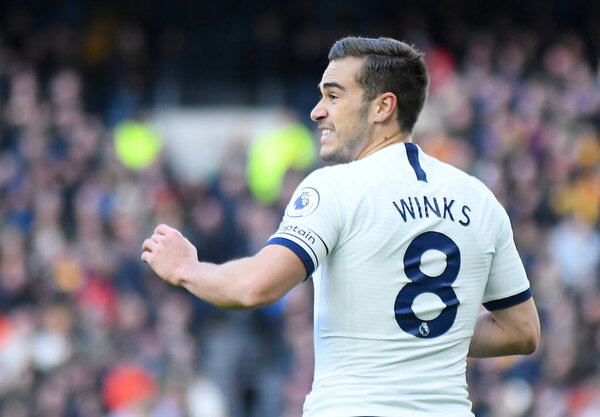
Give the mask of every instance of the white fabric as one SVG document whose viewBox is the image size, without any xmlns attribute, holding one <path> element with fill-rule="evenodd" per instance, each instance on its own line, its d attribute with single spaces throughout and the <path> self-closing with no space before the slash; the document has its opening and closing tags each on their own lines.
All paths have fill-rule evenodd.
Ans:
<svg viewBox="0 0 600 417">
<path fill-rule="evenodd" d="M 394 144 L 360 161 L 320 169 L 312 173 L 301 183 L 289 204 L 279 230 L 270 238 L 269 243 L 285 244 L 302 258 L 310 257 L 316 269 L 313 275 L 314 293 L 315 376 L 311 393 L 306 397 L 304 417 L 369 416 L 423 417 L 428 416 L 472 416 L 465 380 L 466 355 L 481 303 L 507 298 L 527 290 L 529 285 L 522 263 L 515 248 L 508 216 L 491 192 L 478 180 L 425 154 L 415 145 Z M 395 318 L 396 297 L 405 299 L 416 316 L 408 319 L 418 337 L 404 330 Z M 451 304 L 452 293 L 458 301 L 455 319 L 446 311 L 439 331 L 432 322 L 446 306 L 442 298 Z M 405 271 L 405 255 L 427 276 L 415 285 L 416 272 Z M 417 156 L 418 164 L 408 157 L 409 145 Z M 409 246 L 416 239 L 421 245 L 412 244 L 415 255 L 406 255 Z M 430 248 L 440 243 L 439 250 Z"/>
</svg>

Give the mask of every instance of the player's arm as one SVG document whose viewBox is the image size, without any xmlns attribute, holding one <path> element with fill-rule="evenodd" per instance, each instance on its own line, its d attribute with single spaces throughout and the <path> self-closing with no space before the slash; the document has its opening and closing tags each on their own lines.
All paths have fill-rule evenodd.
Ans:
<svg viewBox="0 0 600 417">
<path fill-rule="evenodd" d="M 195 247 L 178 231 L 166 225 L 160 225 L 155 230 L 154 234 L 143 243 L 141 258 L 164 280 L 174 285 L 181 286 L 200 298 L 218 307 L 228 309 L 249 309 L 273 304 L 292 288 L 306 277 L 307 271 L 301 260 L 290 250 L 283 246 L 275 245 L 267 245 L 256 255 L 232 261 L 219 265 L 198 261 Z"/>
<path fill-rule="evenodd" d="M 490 216 L 490 227 L 497 224 L 496 240 L 483 300 L 483 305 L 488 311 L 480 314 L 476 322 L 473 336 L 471 340 L 468 356 L 473 357 L 488 357 L 518 354 L 530 354 L 536 350 L 540 340 L 540 326 L 538 314 L 535 306 L 524 266 L 517 251 L 508 214 L 494 198 L 492 209 L 496 211 Z M 518 292 L 507 297 L 506 295 L 514 292 Z"/>
<path fill-rule="evenodd" d="M 519 304 L 506 308 L 481 313 L 477 320 L 467 356 L 480 358 L 520 354 L 531 354 L 536 350 L 540 339 L 540 322 L 533 298 L 530 298 Z"/>
</svg>

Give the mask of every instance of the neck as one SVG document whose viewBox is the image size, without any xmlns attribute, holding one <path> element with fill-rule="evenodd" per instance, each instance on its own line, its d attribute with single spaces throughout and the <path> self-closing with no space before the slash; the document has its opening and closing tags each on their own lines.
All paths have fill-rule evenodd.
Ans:
<svg viewBox="0 0 600 417">
<path fill-rule="evenodd" d="M 359 160 L 364 158 L 386 147 L 395 143 L 404 142 L 411 142 L 412 138 L 408 135 L 404 135 L 400 130 L 390 135 L 385 135 L 372 141 L 365 146 L 358 154 L 354 160 Z"/>
</svg>

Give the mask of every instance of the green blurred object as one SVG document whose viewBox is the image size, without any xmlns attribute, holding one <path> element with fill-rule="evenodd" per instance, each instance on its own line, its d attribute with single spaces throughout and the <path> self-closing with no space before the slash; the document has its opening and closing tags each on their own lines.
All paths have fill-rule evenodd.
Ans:
<svg viewBox="0 0 600 417">
<path fill-rule="evenodd" d="M 132 170 L 141 170 L 149 166 L 157 157 L 162 147 L 162 142 L 155 131 L 145 124 L 131 120 L 124 120 L 115 127 L 114 136 L 116 154 L 123 165 Z"/>
<path fill-rule="evenodd" d="M 280 128 L 268 131 L 257 137 L 250 148 L 248 158 L 248 182 L 250 190 L 256 199 L 265 204 L 270 204 L 276 201 L 280 194 L 285 174 L 291 168 L 302 170 L 308 169 L 313 164 L 315 157 L 315 146 L 313 142 L 311 132 L 303 125 L 299 123 L 293 123 Z"/>
</svg>

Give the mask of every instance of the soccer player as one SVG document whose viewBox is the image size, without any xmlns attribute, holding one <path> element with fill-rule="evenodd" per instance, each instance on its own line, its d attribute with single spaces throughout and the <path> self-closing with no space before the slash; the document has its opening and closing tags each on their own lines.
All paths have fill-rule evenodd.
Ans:
<svg viewBox="0 0 600 417">
<path fill-rule="evenodd" d="M 297 284 L 312 275 L 314 287 L 315 374 L 312 390 L 305 401 L 304 417 L 371 416 L 434 417 L 472 417 L 465 379 L 466 356 L 479 357 L 532 353 L 536 348 L 540 337 L 539 320 L 524 269 L 515 247 L 508 215 L 492 194 L 480 181 L 429 156 L 412 142 L 411 132 L 426 99 L 429 78 L 422 54 L 404 43 L 388 38 L 377 39 L 348 37 L 335 43 L 329 53 L 329 63 L 318 86 L 322 97 L 310 114 L 321 130 L 321 157 L 340 164 L 315 170 L 299 186 L 285 212 L 279 228 L 257 255 L 219 265 L 198 262 L 194 247 L 176 230 L 161 224 L 143 245 L 142 258 L 167 282 L 184 287 L 200 298 L 223 308 L 240 309 L 271 305 Z M 488 311 L 479 313 L 482 304 Z"/>
</svg>

